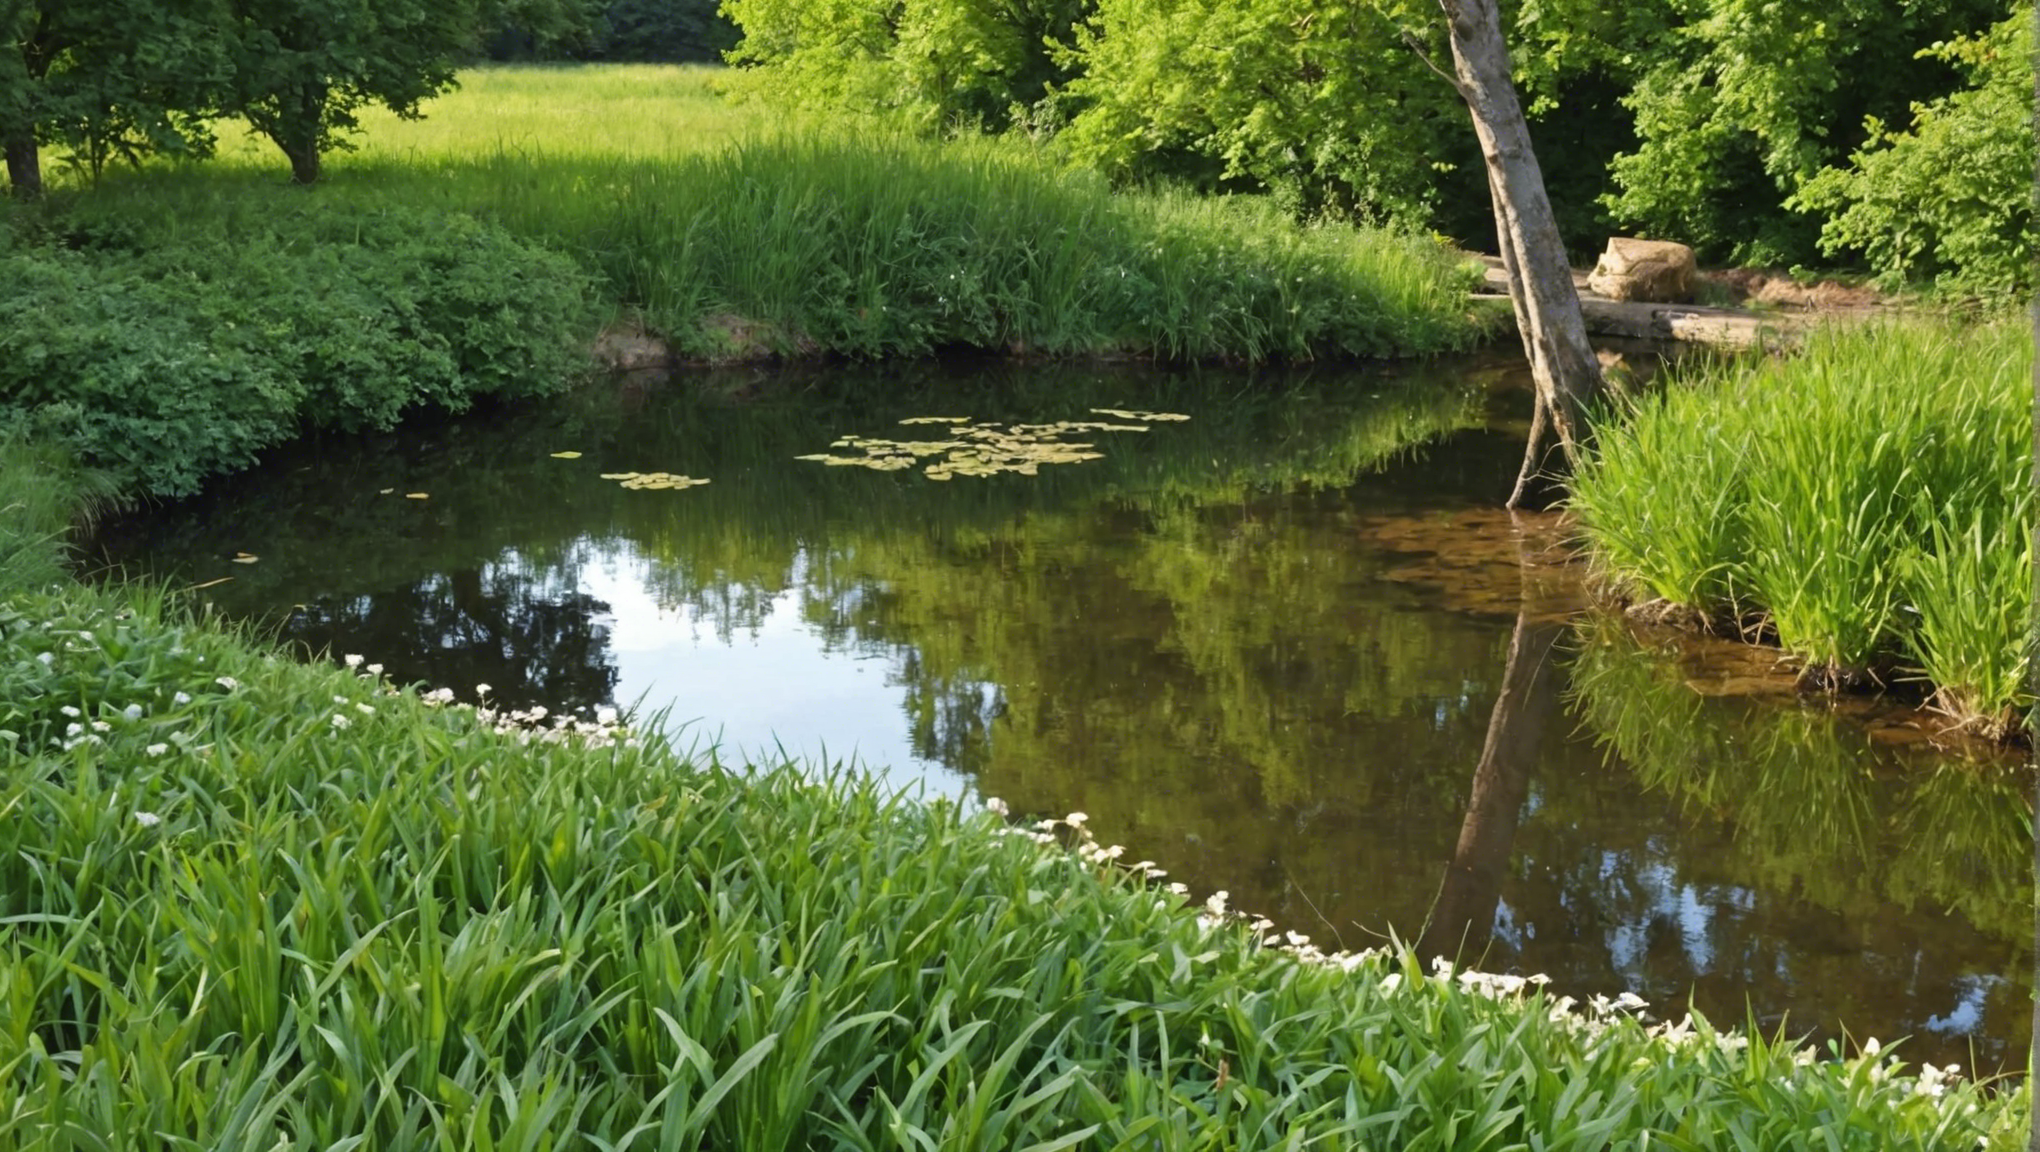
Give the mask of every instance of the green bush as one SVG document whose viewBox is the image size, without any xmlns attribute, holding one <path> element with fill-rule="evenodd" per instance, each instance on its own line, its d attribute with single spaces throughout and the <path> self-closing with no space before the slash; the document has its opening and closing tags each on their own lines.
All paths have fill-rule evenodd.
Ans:
<svg viewBox="0 0 2040 1152">
<path fill-rule="evenodd" d="M 574 378 L 591 319 L 587 278 L 568 260 L 459 215 L 389 210 L 362 213 L 306 206 L 264 217 L 230 211 L 209 218 L 201 232 L 88 218 L 54 229 L 67 244 L 18 245 L 0 259 L 0 409 L 40 438 L 63 446 L 128 490 L 171 496 L 193 493 L 207 476 L 245 466 L 261 451 L 311 429 L 387 428 L 419 406 L 459 411 L 485 395 L 512 397 L 556 390 Z"/>
<path fill-rule="evenodd" d="M 1913 105 L 1911 129 L 1899 132 L 1872 118 L 1868 125 L 1870 140 L 1850 157 L 1850 167 L 1825 169 L 1799 193 L 1797 204 L 1827 214 L 1820 245 L 1829 255 L 1860 250 L 1888 284 L 1932 279 L 1953 290 L 2002 297 L 2023 296 L 2033 288 L 2036 241 L 2031 188 L 2035 161 L 2032 18 L 2022 13 L 1997 25 L 1988 34 L 1939 43 L 1921 55 L 1953 63 L 1969 75 L 1971 86 L 1944 98 Z"/>
</svg>

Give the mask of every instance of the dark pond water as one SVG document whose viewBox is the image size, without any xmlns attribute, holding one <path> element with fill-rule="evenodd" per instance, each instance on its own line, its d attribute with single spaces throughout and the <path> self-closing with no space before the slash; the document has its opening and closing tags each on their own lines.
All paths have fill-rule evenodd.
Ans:
<svg viewBox="0 0 2040 1152">
<path fill-rule="evenodd" d="M 2030 846 L 2020 772 L 1893 747 L 1835 709 L 1720 691 L 1733 679 L 1578 609 L 1576 575 L 1552 549 L 1549 520 L 1512 521 L 1494 507 L 1514 476 L 1525 397 L 1507 365 L 1457 360 L 1418 368 L 1272 377 L 958 365 L 606 384 L 540 410 L 504 412 L 383 438 L 310 444 L 205 498 L 110 526 L 97 544 L 99 562 L 166 578 L 317 653 L 362 653 L 397 677 L 554 709 L 665 708 L 681 742 L 720 743 L 720 756 L 849 760 L 935 794 L 1002 797 L 1021 815 L 1086 812 L 1099 837 L 1326 944 L 1362 947 L 1393 933 L 1498 971 L 1543 972 L 1572 995 L 1634 991 L 1675 1017 L 1690 999 L 1718 1020 L 1908 1042 L 1912 1057 L 1992 1070 L 2023 1062 L 2032 976 Z M 799 460 L 848 436 L 985 445 L 1026 458 L 1102 457 L 936 482 L 920 466 L 885 472 Z M 635 471 L 711 479 L 705 487 L 641 490 L 603 477 Z M 1140 423 L 1147 431 L 1020 429 L 1060 421 Z M 1185 414 L 1187 421 L 1138 420 L 1093 409 Z M 928 416 L 969 417 L 979 425 L 898 423 Z"/>
</svg>

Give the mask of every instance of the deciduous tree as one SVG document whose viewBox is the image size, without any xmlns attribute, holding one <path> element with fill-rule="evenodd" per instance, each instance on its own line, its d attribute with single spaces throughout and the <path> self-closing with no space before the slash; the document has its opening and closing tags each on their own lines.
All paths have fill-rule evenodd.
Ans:
<svg viewBox="0 0 2040 1152">
<path fill-rule="evenodd" d="M 295 181 L 307 185 L 320 179 L 323 153 L 348 144 L 348 135 L 358 128 L 357 111 L 370 103 L 383 105 L 400 117 L 416 119 L 423 101 L 454 86 L 457 63 L 474 45 L 483 17 L 477 0 L 226 0 L 235 61 L 232 108 L 285 152 Z"/>
</svg>

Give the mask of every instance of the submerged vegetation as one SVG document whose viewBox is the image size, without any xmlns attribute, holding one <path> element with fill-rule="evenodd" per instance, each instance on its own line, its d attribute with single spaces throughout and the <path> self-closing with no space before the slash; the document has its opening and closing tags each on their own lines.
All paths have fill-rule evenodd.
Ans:
<svg viewBox="0 0 2040 1152">
<path fill-rule="evenodd" d="M 1598 563 L 1612 581 L 1638 598 L 1696 610 L 1730 626 L 1769 633 L 1823 683 L 1924 679 L 1935 705 L 1957 721 L 1997 736 L 2018 730 L 2027 699 L 2033 523 L 2031 476 L 2031 330 L 2012 321 L 1966 325 L 1921 320 L 1823 332 L 1798 356 L 1718 365 L 1689 374 L 1598 432 L 1593 452 L 1573 480 L 1571 503 Z"/>
</svg>

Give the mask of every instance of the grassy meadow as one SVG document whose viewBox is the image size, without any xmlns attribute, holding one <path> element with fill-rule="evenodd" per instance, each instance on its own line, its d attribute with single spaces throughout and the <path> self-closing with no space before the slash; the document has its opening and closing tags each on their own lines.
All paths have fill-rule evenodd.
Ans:
<svg viewBox="0 0 2040 1152">
<path fill-rule="evenodd" d="M 1573 480 L 1571 502 L 1600 569 L 1636 598 L 1698 609 L 1728 626 L 1766 632 L 1823 682 L 1924 681 L 1933 703 L 1955 722 L 1999 737 L 2021 730 L 2026 710 L 2033 557 L 2031 328 L 2012 319 L 1980 324 L 1919 319 L 1824 331 L 1800 355 L 1754 362 L 1726 362 L 1681 375 L 1661 393 L 1598 429 L 1593 452 Z"/>
</svg>

